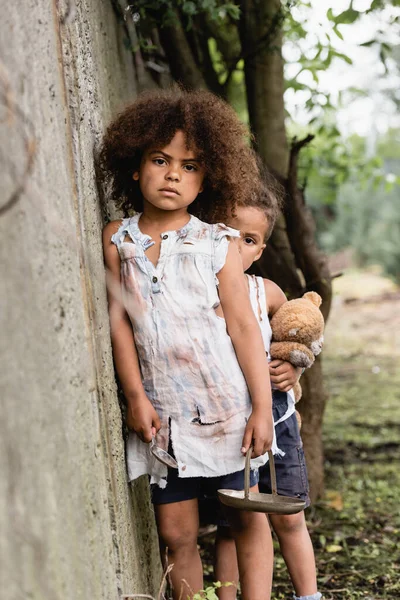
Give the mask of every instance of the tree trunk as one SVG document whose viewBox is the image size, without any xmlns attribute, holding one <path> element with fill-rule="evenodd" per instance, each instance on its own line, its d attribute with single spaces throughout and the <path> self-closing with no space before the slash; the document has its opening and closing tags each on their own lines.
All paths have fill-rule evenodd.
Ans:
<svg viewBox="0 0 400 600">
<path fill-rule="evenodd" d="M 245 78 L 250 124 L 253 131 L 256 135 L 256 149 L 270 168 L 281 176 L 285 177 L 287 172 L 289 155 L 284 120 L 285 115 L 283 95 L 284 91 L 283 62 L 281 54 L 282 40 L 282 34 L 280 24 L 281 12 L 281 0 L 262 1 L 256 0 L 242 0 L 242 17 L 240 25 L 242 45 L 242 51 L 245 61 Z"/>
<path fill-rule="evenodd" d="M 192 51 L 178 14 L 177 12 L 176 23 L 172 26 L 159 27 L 159 34 L 161 43 L 166 56 L 173 79 L 182 84 L 189 89 L 207 89 L 207 85 L 203 76 L 198 66 L 195 61 Z"/>
<path fill-rule="evenodd" d="M 303 395 L 296 407 L 299 411 L 301 415 L 302 421 L 301 433 L 305 451 L 307 463 L 308 474 L 310 485 L 310 495 L 311 501 L 315 501 L 323 492 L 324 486 L 324 456 L 322 438 L 322 429 L 323 419 L 327 398 L 323 383 L 322 362 L 319 355 L 313 366 L 305 372 L 301 379 L 301 383 Z"/>
<path fill-rule="evenodd" d="M 282 179 L 286 179 L 289 156 L 284 120 L 284 104 L 283 97 L 284 89 L 283 62 L 281 54 L 282 35 L 277 16 L 280 10 L 280 0 L 261 1 L 255 0 L 242 0 L 241 5 L 242 15 L 240 27 L 243 54 L 245 61 L 245 77 L 250 127 L 255 136 L 256 149 L 267 166 Z M 284 217 L 281 215 L 278 219 L 267 249 L 256 268 L 263 276 L 274 275 L 274 279 L 290 297 L 300 296 L 303 288 L 297 272 L 294 258 L 287 235 Z M 278 258 L 278 264 L 274 263 Z"/>
<path fill-rule="evenodd" d="M 283 96 L 284 90 L 283 60 L 281 55 L 283 10 L 280 0 L 242 0 L 241 5 L 242 13 L 240 30 L 245 67 L 246 86 L 250 124 L 256 139 L 256 148 L 268 167 L 284 182 L 286 193 L 285 219 L 281 214 L 265 253 L 255 268 L 258 273 L 275 281 L 285 292 L 289 298 L 301 296 L 307 289 L 313 289 L 322 295 L 324 317 L 328 316 L 331 297 L 330 277 L 326 264 L 315 244 L 313 221 L 305 206 L 303 195 L 297 184 L 297 157 L 303 143 L 293 146 L 289 155 L 284 122 L 285 117 Z M 302 435 L 307 460 L 312 500 L 323 493 L 323 467 L 322 422 L 326 401 L 322 378 L 321 363 L 318 359 L 312 369 L 304 375 L 302 380 L 303 398 L 298 407 L 303 420 Z M 304 276 L 305 287 L 299 272 Z"/>
</svg>

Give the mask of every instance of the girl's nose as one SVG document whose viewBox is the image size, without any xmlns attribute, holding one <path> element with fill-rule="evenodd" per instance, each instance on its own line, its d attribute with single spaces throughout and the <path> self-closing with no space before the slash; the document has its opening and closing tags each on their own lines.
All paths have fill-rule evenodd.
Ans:
<svg viewBox="0 0 400 600">
<path fill-rule="evenodd" d="M 171 166 L 171 167 L 166 174 L 165 177 L 168 181 L 179 181 L 180 179 L 179 171 L 178 169 Z"/>
</svg>

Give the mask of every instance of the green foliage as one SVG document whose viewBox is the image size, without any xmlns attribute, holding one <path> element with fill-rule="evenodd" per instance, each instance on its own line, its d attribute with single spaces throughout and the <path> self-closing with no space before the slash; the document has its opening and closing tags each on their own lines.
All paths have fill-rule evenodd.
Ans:
<svg viewBox="0 0 400 600">
<path fill-rule="evenodd" d="M 176 21 L 176 10 L 180 10 L 182 14 L 187 20 L 188 29 L 193 25 L 193 18 L 199 15 L 204 14 L 213 20 L 222 25 L 228 17 L 235 20 L 239 19 L 240 13 L 239 6 L 234 2 L 225 2 L 218 0 L 176 0 L 173 2 L 170 0 L 138 0 L 134 6 L 135 14 L 138 15 L 135 19 L 149 20 L 153 21 L 153 24 L 163 27 L 164 26 L 173 25 Z"/>
<path fill-rule="evenodd" d="M 353 248 L 357 259 L 361 265 L 370 264 L 380 264 L 388 275 L 400 283 L 400 215 L 399 190 L 398 185 L 387 191 L 383 183 L 376 188 L 369 185 L 363 190 L 352 181 L 341 187 L 335 207 L 335 218 L 330 227 L 325 229 L 320 238 L 326 250 L 335 251 L 347 247 Z"/>
<path fill-rule="evenodd" d="M 316 221 L 319 243 L 326 252 L 332 253 L 347 247 L 352 247 L 360 264 L 380 264 L 389 276 L 400 283 L 400 246 L 398 242 L 400 238 L 400 131 L 390 130 L 377 144 L 377 155 L 370 158 L 367 152 L 366 140 L 355 134 L 344 142 L 334 125 L 320 127 L 317 131 L 317 136 L 311 145 L 305 148 L 300 158 L 299 174 L 302 182 L 307 185 L 307 203 L 311 208 Z"/>
<path fill-rule="evenodd" d="M 284 26 L 285 37 L 292 45 L 292 49 L 297 49 L 297 56 L 293 59 L 287 58 L 287 63 L 299 66 L 294 76 L 286 80 L 286 89 L 292 88 L 295 92 L 300 91 L 308 91 L 310 95 L 304 107 L 311 112 L 317 106 L 323 105 L 325 110 L 332 107 L 330 95 L 319 89 L 319 74 L 326 71 L 335 59 L 343 60 L 348 64 L 352 64 L 352 59 L 335 46 L 335 36 L 343 41 L 343 36 L 337 26 L 345 22 L 345 18 L 350 19 L 343 14 L 334 18 L 332 9 L 329 9 L 327 15 L 331 23 L 331 29 L 330 33 L 313 31 L 315 41 L 312 49 L 308 48 L 310 39 L 307 27 L 308 16 L 312 10 L 310 2 L 299 2 L 295 4 L 297 10 L 288 12 Z M 301 73 L 310 73 L 313 83 L 308 85 L 298 80 Z M 307 46 L 303 44 L 307 39 Z"/>
<path fill-rule="evenodd" d="M 234 583 L 230 582 L 225 582 L 223 583 L 219 581 L 212 584 L 212 585 L 208 586 L 204 589 L 193 595 L 192 600 L 218 600 L 217 590 L 223 587 L 229 587 L 235 585 Z M 190 600 L 189 598 L 188 596 L 188 600 Z"/>
<path fill-rule="evenodd" d="M 319 86 L 319 75 L 331 67 L 333 60 L 342 60 L 351 66 L 352 60 L 346 53 L 342 52 L 340 43 L 345 39 L 344 32 L 349 32 L 349 27 L 360 20 L 366 15 L 372 12 L 383 17 L 382 26 L 377 32 L 374 38 L 359 45 L 366 47 L 375 46 L 386 73 L 390 72 L 388 59 L 393 56 L 393 37 L 397 31 L 393 27 L 400 24 L 400 17 L 394 9 L 400 5 L 400 0 L 395 0 L 391 2 L 382 0 L 377 2 L 373 2 L 369 9 L 358 10 L 353 7 L 353 1 L 350 1 L 347 9 L 335 15 L 333 7 L 328 9 L 326 15 L 331 28 L 328 32 L 325 28 L 318 29 L 314 28 L 310 36 L 308 29 L 308 19 L 313 9 L 307 1 L 296 2 L 296 10 L 290 11 L 287 15 L 284 27 L 285 38 L 297 52 L 294 52 L 295 57 L 291 58 L 292 53 L 288 53 L 287 62 L 294 66 L 299 66 L 297 72 L 286 81 L 286 89 L 292 89 L 296 92 L 309 92 L 309 97 L 305 103 L 305 107 L 310 113 L 310 119 L 314 117 L 317 109 L 318 114 L 326 113 L 327 108 L 337 109 L 339 102 L 336 106 L 332 105 L 330 95 L 325 93 Z M 313 78 L 310 84 L 304 83 L 304 78 L 298 78 L 305 73 Z M 310 50 L 310 40 L 314 44 Z M 392 37 L 387 34 L 390 30 Z M 324 110 L 318 110 L 322 106 Z M 396 101 L 395 95 L 392 99 Z"/>
<path fill-rule="evenodd" d="M 331 8 L 327 11 L 327 15 L 330 21 L 334 23 L 336 26 L 340 24 L 351 24 L 355 22 L 359 18 L 362 13 L 361 11 L 354 10 L 351 3 L 351 7 L 337 15 L 335 17 Z"/>
<path fill-rule="evenodd" d="M 387 161 L 397 161 L 400 165 L 400 129 L 390 129 L 378 140 L 377 149 L 377 154 L 383 159 Z"/>
<path fill-rule="evenodd" d="M 334 122 L 320 125 L 313 130 L 317 138 L 301 152 L 299 166 L 299 177 L 303 185 L 307 185 L 307 203 L 317 211 L 321 205 L 329 205 L 334 206 L 341 185 L 356 175 L 357 179 L 361 186 L 365 185 L 371 180 L 377 185 L 384 176 L 380 159 L 376 158 L 367 158 L 366 153 L 366 143 L 364 138 L 354 135 L 345 141 L 342 137 Z M 291 131 L 299 135 L 293 127 Z"/>
</svg>

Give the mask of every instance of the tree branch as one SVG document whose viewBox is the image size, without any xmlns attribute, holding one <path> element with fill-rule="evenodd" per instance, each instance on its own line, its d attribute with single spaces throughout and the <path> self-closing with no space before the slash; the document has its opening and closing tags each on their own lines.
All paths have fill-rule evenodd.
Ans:
<svg viewBox="0 0 400 600">
<path fill-rule="evenodd" d="M 315 291 L 321 295 L 323 302 L 321 309 L 326 319 L 330 309 L 332 291 L 331 286 L 331 277 L 326 256 L 323 255 L 317 246 L 315 239 L 315 225 L 311 213 L 305 203 L 304 192 L 298 185 L 298 158 L 301 151 L 315 136 L 309 135 L 301 140 L 293 140 L 290 152 L 288 175 L 286 183 L 286 195 L 285 212 L 288 235 L 297 266 L 303 273 L 307 289 Z"/>
<path fill-rule="evenodd" d="M 257 55 L 267 47 L 276 35 L 281 30 L 283 22 L 285 18 L 285 12 L 282 8 L 274 14 L 271 20 L 271 23 L 268 29 L 259 39 L 255 41 L 252 47 L 246 52 L 241 51 L 238 55 L 229 61 L 230 66 L 228 70 L 227 78 L 224 85 L 227 86 L 233 74 L 237 67 L 238 62 L 241 60 L 249 60 Z"/>
</svg>

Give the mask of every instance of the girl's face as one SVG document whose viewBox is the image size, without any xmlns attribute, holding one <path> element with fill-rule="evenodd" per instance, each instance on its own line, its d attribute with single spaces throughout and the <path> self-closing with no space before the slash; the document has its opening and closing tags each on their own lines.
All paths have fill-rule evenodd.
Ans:
<svg viewBox="0 0 400 600">
<path fill-rule="evenodd" d="M 134 172 L 133 179 L 139 181 L 144 203 L 144 211 L 150 205 L 160 210 L 167 211 L 174 211 L 187 208 L 196 198 L 203 189 L 203 183 L 205 172 L 194 150 L 187 150 L 185 136 L 182 131 L 177 131 L 169 144 L 162 148 L 151 147 L 146 150 L 142 159 L 139 171 Z"/>
<path fill-rule="evenodd" d="M 254 207 L 239 206 L 235 208 L 236 216 L 229 219 L 228 225 L 240 231 L 241 236 L 238 242 L 243 265 L 244 272 L 251 266 L 253 262 L 259 259 L 266 245 L 264 241 L 268 226 L 268 221 L 266 216 L 262 210 Z"/>
</svg>

